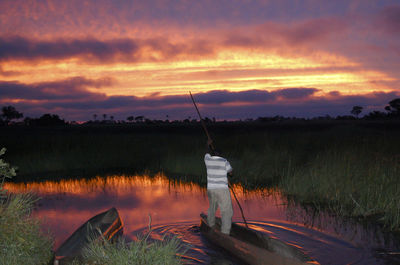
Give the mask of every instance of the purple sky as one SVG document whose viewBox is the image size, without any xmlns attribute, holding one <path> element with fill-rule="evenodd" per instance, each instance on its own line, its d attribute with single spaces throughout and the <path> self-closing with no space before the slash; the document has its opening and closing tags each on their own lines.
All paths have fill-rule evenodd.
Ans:
<svg viewBox="0 0 400 265">
<path fill-rule="evenodd" d="M 0 106 L 13 105 L 26 116 L 37 117 L 45 113 L 57 114 L 67 120 L 82 121 L 92 119 L 95 113 L 99 118 L 104 114 L 123 120 L 130 115 L 161 119 L 180 119 L 197 117 L 188 93 L 193 93 L 204 116 L 220 119 L 240 119 L 279 115 L 303 117 L 349 115 L 354 104 L 364 107 L 363 115 L 375 109 L 382 111 L 389 101 L 400 96 L 400 2 L 387 0 L 375 1 L 352 0 L 322 1 L 311 0 L 299 1 L 223 1 L 151 0 L 145 1 L 34 1 L 2 0 L 0 4 Z"/>
</svg>

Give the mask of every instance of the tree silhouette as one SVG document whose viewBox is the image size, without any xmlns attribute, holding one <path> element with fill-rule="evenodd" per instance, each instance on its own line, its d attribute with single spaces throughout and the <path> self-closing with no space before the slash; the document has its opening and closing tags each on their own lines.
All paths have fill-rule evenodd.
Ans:
<svg viewBox="0 0 400 265">
<path fill-rule="evenodd" d="M 359 114 L 362 112 L 363 108 L 362 106 L 353 106 L 352 111 L 351 109 L 351 114 L 355 115 L 358 119 Z"/>
<path fill-rule="evenodd" d="M 97 119 L 97 114 L 93 114 L 93 118 L 95 122 Z"/>
<path fill-rule="evenodd" d="M 23 118 L 23 114 L 19 112 L 14 108 L 16 107 L 10 106 L 6 106 L 2 108 L 2 115 L 0 116 L 4 117 L 6 125 L 7 124 L 12 120 L 15 119 Z"/>
<path fill-rule="evenodd" d="M 135 121 L 138 122 L 143 122 L 144 118 L 144 116 L 137 116 L 136 118 L 135 116 Z"/>
<path fill-rule="evenodd" d="M 400 115 L 400 98 L 396 98 L 396 99 L 390 101 L 388 106 L 385 107 L 385 111 L 386 110 L 392 114 L 393 115 Z"/>
<path fill-rule="evenodd" d="M 385 119 L 383 118 L 387 117 L 386 113 L 379 111 L 373 111 L 371 112 L 367 115 L 364 117 L 367 119 L 372 120 L 376 120 Z"/>
<path fill-rule="evenodd" d="M 130 122 L 133 122 L 134 118 L 134 116 L 130 116 L 128 118 L 127 116 L 127 120 Z"/>
<path fill-rule="evenodd" d="M 55 114 L 43 114 L 40 118 L 35 120 L 35 122 L 37 125 L 44 126 L 63 125 L 65 124 L 65 121 Z"/>
</svg>

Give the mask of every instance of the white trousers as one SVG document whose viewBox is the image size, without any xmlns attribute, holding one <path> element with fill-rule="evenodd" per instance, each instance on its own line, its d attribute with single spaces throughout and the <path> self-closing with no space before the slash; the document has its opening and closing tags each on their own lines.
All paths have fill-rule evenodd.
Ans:
<svg viewBox="0 0 400 265">
<path fill-rule="evenodd" d="M 215 214 L 218 207 L 220 208 L 221 216 L 222 221 L 221 232 L 225 234 L 229 234 L 230 232 L 232 221 L 233 212 L 231 198 L 229 189 L 208 189 L 207 192 L 209 201 L 209 205 L 207 221 L 210 227 L 213 227 L 215 224 Z"/>
</svg>

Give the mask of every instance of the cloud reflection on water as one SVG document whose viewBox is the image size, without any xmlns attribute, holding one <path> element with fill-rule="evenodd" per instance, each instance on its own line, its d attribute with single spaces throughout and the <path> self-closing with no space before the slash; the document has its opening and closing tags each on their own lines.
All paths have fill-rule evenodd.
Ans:
<svg viewBox="0 0 400 265">
<path fill-rule="evenodd" d="M 152 221 L 152 225 L 167 224 L 189 221 L 198 224 L 200 212 L 206 212 L 208 207 L 206 190 L 194 184 L 173 182 L 161 174 L 154 177 L 144 176 L 120 176 L 98 177 L 91 179 L 68 180 L 25 183 L 7 183 L 5 188 L 12 192 L 35 192 L 41 199 L 33 215 L 44 219 L 45 227 L 50 229 L 55 238 L 56 247 L 81 225 L 96 214 L 112 207 L 117 207 L 125 226 L 123 234 L 130 235 L 134 231 L 148 226 L 150 214 Z M 244 210 L 244 214 L 248 220 L 276 219 L 285 219 L 285 215 L 281 200 L 277 197 L 262 196 L 261 192 L 243 192 L 242 186 L 234 186 L 235 192 Z M 232 195 L 234 210 L 234 220 L 241 221 L 240 211 Z"/>
<path fill-rule="evenodd" d="M 193 246 L 186 262 L 198 260 L 202 263 L 210 264 L 214 254 L 218 258 L 225 258 L 221 253 L 215 254 L 213 248 L 208 246 L 203 240 L 198 230 L 200 212 L 206 212 L 208 207 L 206 189 L 192 183 L 182 183 L 173 181 L 160 174 L 153 177 L 147 176 L 120 176 L 98 177 L 90 179 L 51 181 L 24 183 L 5 183 L 5 188 L 11 192 L 35 192 L 41 199 L 33 214 L 44 220 L 44 228 L 49 230 L 54 235 L 56 248 L 79 227 L 93 216 L 112 207 L 117 207 L 124 225 L 124 235 L 130 239 L 135 239 L 136 233 L 147 231 L 149 222 L 149 215 L 151 215 L 152 237 L 160 238 L 167 233 L 172 233 L 187 243 Z M 317 216 L 299 207 L 291 206 L 273 190 L 255 191 L 244 191 L 241 186 L 234 186 L 234 190 L 240 202 L 247 220 L 252 228 L 274 237 L 302 249 L 323 264 L 385 264 L 384 260 L 377 257 L 376 248 L 381 249 L 383 253 L 389 253 L 393 247 L 385 244 L 385 235 L 379 232 L 367 230 L 358 224 L 344 223 L 338 218 L 332 218 L 323 214 Z M 234 221 L 241 222 L 242 218 L 238 207 L 232 195 L 234 210 Z"/>
</svg>

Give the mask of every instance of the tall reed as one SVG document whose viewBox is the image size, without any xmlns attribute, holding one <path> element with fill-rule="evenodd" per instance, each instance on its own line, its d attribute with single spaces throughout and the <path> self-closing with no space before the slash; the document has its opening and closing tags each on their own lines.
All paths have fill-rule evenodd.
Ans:
<svg viewBox="0 0 400 265">
<path fill-rule="evenodd" d="M 36 201 L 32 194 L 20 194 L 12 195 L 7 193 L 3 188 L 3 184 L 5 177 L 10 178 L 15 176 L 15 169 L 2 159 L 0 159 L 0 176 L 1 180 L 0 185 L 0 215 L 0 265 L 19 264 L 48 264 L 52 257 L 52 251 L 53 241 L 49 234 L 42 233 L 40 220 L 29 217 Z M 4 148 L 0 152 L 0 156 L 6 152 Z"/>
<path fill-rule="evenodd" d="M 182 264 L 181 258 L 179 257 L 178 253 L 184 253 L 181 243 L 176 237 L 168 238 L 164 237 L 161 241 L 148 242 L 147 237 L 142 237 L 135 241 L 127 243 L 124 239 L 119 239 L 116 243 L 111 243 L 107 241 L 93 241 L 83 250 L 83 257 L 81 261 L 75 261 L 76 264 L 93 264 L 112 265 L 116 264 L 123 265 L 140 265 L 144 264 L 165 265 L 177 265 Z"/>
<path fill-rule="evenodd" d="M 254 189 L 270 186 L 282 188 L 282 192 L 304 203 L 310 203 L 318 207 L 327 207 L 342 215 L 372 217 L 378 218 L 393 230 L 400 230 L 399 195 L 395 192 L 399 185 L 400 141 L 398 123 L 356 121 L 351 123 L 332 122 L 322 123 L 309 121 L 302 123 L 281 123 L 269 125 L 262 125 L 254 123 L 218 123 L 208 127 L 217 148 L 231 163 L 234 169 L 233 183 L 241 183 L 245 188 Z M 206 138 L 200 126 L 176 126 L 134 128 L 128 127 L 87 128 L 83 127 L 60 129 L 32 129 L 1 132 L 0 144 L 7 144 L 11 152 L 9 157 L 20 169 L 20 174 L 29 178 L 42 178 L 47 171 L 49 176 L 61 176 L 63 171 L 67 177 L 89 174 L 98 174 L 118 171 L 122 173 L 163 172 L 172 178 L 183 179 L 205 185 L 206 177 L 203 159 L 205 151 Z"/>
</svg>

